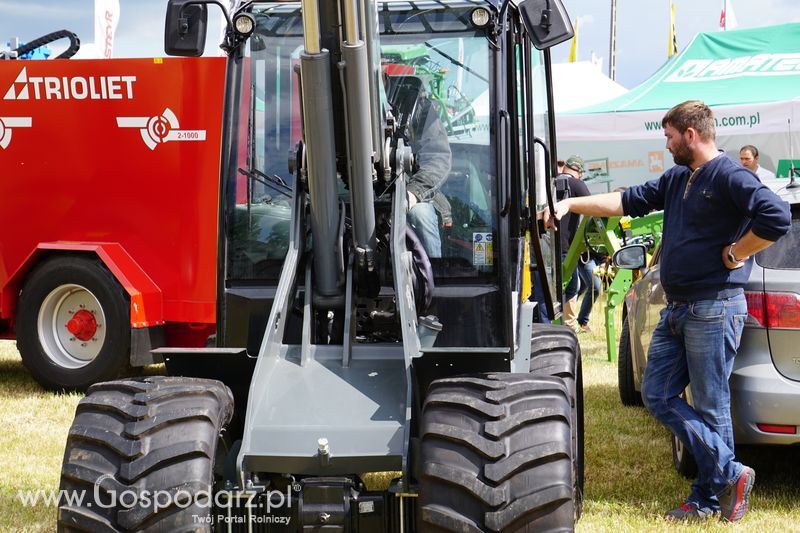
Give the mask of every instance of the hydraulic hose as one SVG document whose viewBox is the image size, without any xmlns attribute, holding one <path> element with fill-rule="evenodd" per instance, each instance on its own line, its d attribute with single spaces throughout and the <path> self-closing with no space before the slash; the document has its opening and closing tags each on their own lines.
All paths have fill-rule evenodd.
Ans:
<svg viewBox="0 0 800 533">
<path fill-rule="evenodd" d="M 61 30 L 48 34 L 29 42 L 15 50 L 18 57 L 26 54 L 40 47 L 67 37 L 70 41 L 70 46 L 63 52 L 54 59 L 68 59 L 74 56 L 80 48 L 80 40 L 76 34 L 67 30 Z"/>
</svg>

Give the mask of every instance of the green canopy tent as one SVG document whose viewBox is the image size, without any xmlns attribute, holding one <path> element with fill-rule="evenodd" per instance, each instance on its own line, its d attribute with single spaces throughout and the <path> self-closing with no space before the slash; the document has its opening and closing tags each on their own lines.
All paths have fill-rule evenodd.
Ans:
<svg viewBox="0 0 800 533">
<path fill-rule="evenodd" d="M 718 145 L 736 159 L 741 145 L 752 144 L 759 148 L 761 166 L 787 177 L 791 157 L 800 158 L 800 136 L 794 135 L 800 127 L 800 23 L 741 30 L 698 34 L 683 52 L 668 62 L 644 83 L 621 96 L 592 106 L 560 114 L 557 118 L 559 155 L 564 157 L 574 153 L 583 156 L 591 173 L 589 184 L 594 193 L 609 190 L 613 187 L 635 184 L 657 177 L 674 163 L 666 150 L 661 121 L 665 111 L 684 100 L 699 99 L 711 106 L 715 114 Z"/>
</svg>

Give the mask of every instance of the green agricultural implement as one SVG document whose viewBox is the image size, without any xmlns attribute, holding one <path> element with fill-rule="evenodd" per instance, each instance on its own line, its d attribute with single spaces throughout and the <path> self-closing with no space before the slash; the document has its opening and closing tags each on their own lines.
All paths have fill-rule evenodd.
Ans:
<svg viewBox="0 0 800 533">
<path fill-rule="evenodd" d="M 615 216 L 606 218 L 584 217 L 579 225 L 562 266 L 563 287 L 565 290 L 573 272 L 582 256 L 591 250 L 611 256 L 624 245 L 638 242 L 646 245 L 649 253 L 653 252 L 660 242 L 663 228 L 663 211 L 636 218 Z M 615 310 L 622 302 L 634 279 L 634 271 L 614 268 L 613 278 L 606 291 L 605 324 L 608 360 L 614 362 L 617 358 L 615 322 Z M 609 269 L 613 268 L 610 264 Z"/>
</svg>

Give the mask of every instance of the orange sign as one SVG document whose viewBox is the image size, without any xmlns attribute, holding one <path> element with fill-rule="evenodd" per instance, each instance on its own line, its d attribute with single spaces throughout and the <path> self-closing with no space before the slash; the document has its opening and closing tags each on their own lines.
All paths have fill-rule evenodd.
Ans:
<svg viewBox="0 0 800 533">
<path fill-rule="evenodd" d="M 664 173 L 664 151 L 649 151 L 648 154 L 649 168 L 649 172 L 654 173 Z"/>
</svg>

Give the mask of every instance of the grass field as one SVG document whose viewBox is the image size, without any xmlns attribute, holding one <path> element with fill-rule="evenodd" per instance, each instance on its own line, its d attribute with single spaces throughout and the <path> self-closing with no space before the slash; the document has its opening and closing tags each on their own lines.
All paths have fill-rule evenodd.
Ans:
<svg viewBox="0 0 800 533">
<path fill-rule="evenodd" d="M 577 527 L 578 531 L 592 532 L 603 531 L 800 531 L 800 462 L 800 452 L 795 449 L 778 448 L 740 451 L 740 458 L 755 468 L 758 475 L 750 512 L 742 522 L 733 526 L 711 521 L 698 525 L 675 525 L 664 522 L 660 517 L 666 509 L 679 503 L 689 491 L 690 482 L 680 477 L 672 468 L 668 435 L 642 408 L 627 408 L 620 404 L 617 391 L 615 364 L 607 362 L 599 312 L 593 314 L 594 333 L 580 335 L 583 353 L 586 411 L 586 490 L 583 516 Z M 22 365 L 13 342 L 0 341 L 0 418 L 7 428 L 0 436 L 0 531 L 50 531 L 54 529 L 55 509 L 44 505 L 22 507 L 18 495 L 20 491 L 55 490 L 58 486 L 64 443 L 79 395 L 44 393 L 29 376 Z"/>
</svg>

